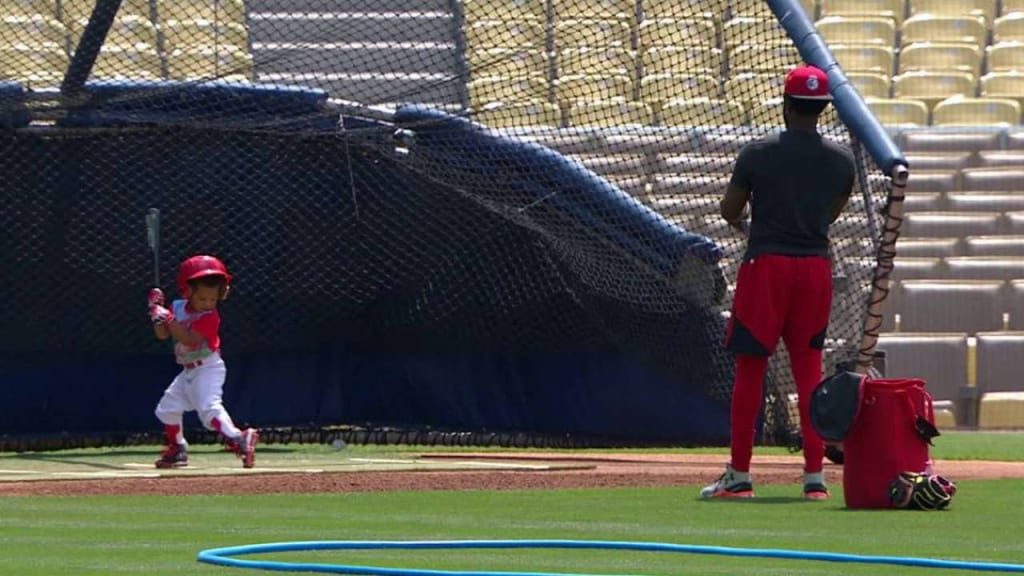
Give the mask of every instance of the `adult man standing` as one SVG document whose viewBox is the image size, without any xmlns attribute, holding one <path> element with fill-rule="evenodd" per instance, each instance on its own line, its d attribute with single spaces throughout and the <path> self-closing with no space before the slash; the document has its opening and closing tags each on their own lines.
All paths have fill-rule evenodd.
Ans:
<svg viewBox="0 0 1024 576">
<path fill-rule="evenodd" d="M 781 336 L 786 345 L 798 394 L 804 457 L 803 495 L 810 499 L 829 498 L 823 472 L 824 444 L 810 423 L 809 406 L 811 395 L 822 376 L 822 354 L 831 307 L 832 281 L 828 231 L 849 200 L 855 173 L 853 155 L 848 149 L 825 139 L 817 132 L 818 117 L 831 101 L 828 77 L 822 70 L 811 66 L 798 66 L 785 78 L 783 112 L 785 130 L 745 145 L 739 153 L 729 185 L 720 204 L 721 215 L 732 226 L 748 234 L 747 251 L 738 273 L 735 296 L 725 344 L 735 355 L 735 377 L 731 408 L 731 460 L 721 478 L 701 491 L 701 497 L 754 497 L 750 469 L 757 417 L 761 410 L 763 383 L 769 361 Z M 749 228 L 745 216 L 747 202 L 751 205 Z"/>
</svg>

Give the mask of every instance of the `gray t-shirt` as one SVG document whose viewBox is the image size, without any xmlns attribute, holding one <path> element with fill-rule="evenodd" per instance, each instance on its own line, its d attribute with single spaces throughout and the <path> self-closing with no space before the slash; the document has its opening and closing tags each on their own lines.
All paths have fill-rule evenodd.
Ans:
<svg viewBox="0 0 1024 576">
<path fill-rule="evenodd" d="M 751 221 L 746 260 L 762 254 L 797 256 L 828 256 L 829 241 L 828 234 L 833 206 L 841 199 L 849 196 L 855 173 L 854 157 L 849 149 L 823 138 L 816 132 L 784 131 L 747 144 L 739 153 L 731 179 L 731 184 L 751 192 Z"/>
</svg>

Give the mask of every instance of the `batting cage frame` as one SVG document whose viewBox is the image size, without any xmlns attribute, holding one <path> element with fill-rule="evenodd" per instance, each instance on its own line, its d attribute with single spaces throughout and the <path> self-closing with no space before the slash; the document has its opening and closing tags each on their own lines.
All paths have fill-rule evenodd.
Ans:
<svg viewBox="0 0 1024 576">
<path fill-rule="evenodd" d="M 190 57 L 177 20 L 155 18 L 164 5 L 154 0 L 99 0 L 71 27 L 59 86 L 39 88 L 26 81 L 4 79 L 0 98 L 7 187 L 0 256 L 11 263 L 0 297 L 7 302 L 0 343 L 0 451 L 146 443 L 158 438 L 149 408 L 176 369 L 132 306 L 146 290 L 155 257 L 158 283 L 171 287 L 174 265 L 192 252 L 222 255 L 235 276 L 234 296 L 225 306 L 226 400 L 264 433 L 264 441 L 522 445 L 561 447 L 716 444 L 726 441 L 733 366 L 721 343 L 741 240 L 722 232 L 714 206 L 739 145 L 771 130 L 778 110 L 761 84 L 729 100 L 675 98 L 709 77 L 652 73 L 637 79 L 569 74 L 570 66 L 604 66 L 633 47 L 668 29 L 675 35 L 643 56 L 652 71 L 664 58 L 696 58 L 674 42 L 705 31 L 701 19 L 642 17 L 659 2 L 608 2 L 565 17 L 567 0 L 516 3 L 515 10 L 540 6 L 534 15 L 480 18 L 479 0 L 433 2 L 445 9 L 421 20 L 452 36 L 453 72 L 424 80 L 422 91 L 456 94 L 450 102 L 422 102 L 402 89 L 386 97 L 349 95 L 367 75 L 352 73 L 339 89 L 273 81 L 284 75 L 271 56 L 256 61 L 266 71 L 239 82 L 227 64 L 188 78 L 172 78 L 172 53 Z M 827 344 L 825 369 L 868 371 L 883 366 L 877 350 L 909 174 L 907 161 L 840 66 L 799 0 L 768 0 L 772 21 L 765 38 L 781 32 L 801 60 L 827 72 L 838 120 L 825 135 L 851 147 L 859 170 L 842 243 L 833 247 L 836 335 Z M 798 447 L 794 390 L 781 349 L 768 374 L 761 441 Z M 126 26 L 150 30 L 165 78 L 96 77 Z M 190 26 L 222 35 L 261 29 L 269 21 L 345 22 L 312 14 L 249 16 L 243 24 L 219 24 L 222 7 L 247 3 L 211 0 L 213 24 L 197 18 Z M 537 35 L 528 53 L 494 40 L 481 63 L 471 44 L 494 32 Z M 610 50 L 556 47 L 561 38 L 586 32 L 626 43 Z M 159 207 L 162 228 L 151 255 L 143 247 L 144 215 Z M 74 296 L 37 302 L 30 285 Z M 397 41 L 387 46 L 395 54 L 438 47 Z M 260 41 L 263 51 L 297 51 L 302 44 Z M 503 115 L 516 110 L 541 123 L 520 126 Z M 623 94 L 582 99 L 577 92 L 621 89 Z M 508 79 L 496 74 L 534 65 L 530 75 Z M 352 45 L 370 55 L 381 45 L 356 39 Z M 755 80 L 783 66 L 760 61 Z M 213 442 L 214 433 L 194 427 L 190 437 Z M 728 119 L 744 101 L 743 123 Z M 32 35 L 47 19 L 28 18 Z M 58 15 L 73 3 L 59 0 Z"/>
</svg>

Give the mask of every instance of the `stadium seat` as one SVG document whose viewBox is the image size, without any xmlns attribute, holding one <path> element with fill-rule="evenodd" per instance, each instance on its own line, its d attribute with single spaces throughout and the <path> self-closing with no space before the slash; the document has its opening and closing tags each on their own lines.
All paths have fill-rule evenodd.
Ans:
<svg viewBox="0 0 1024 576">
<path fill-rule="evenodd" d="M 941 101 L 953 96 L 974 97 L 976 89 L 975 77 L 969 74 L 953 72 L 911 72 L 894 77 L 893 92 L 896 98 L 907 98 L 922 101 L 932 108 Z"/>
<path fill-rule="evenodd" d="M 729 174 L 710 174 L 701 172 L 682 175 L 657 175 L 652 180 L 652 195 L 685 195 L 720 196 L 728 184 L 730 178 Z M 682 124 L 691 127 L 694 124 Z"/>
<path fill-rule="evenodd" d="M 553 13 L 556 20 L 577 19 L 596 19 L 635 20 L 636 4 L 635 0 L 590 0 L 582 2 L 578 0 L 552 0 Z"/>
<path fill-rule="evenodd" d="M 931 279 L 947 279 L 949 272 L 942 258 L 934 257 L 912 257 L 898 253 L 898 257 L 894 259 L 894 265 L 889 278 L 897 281 Z"/>
<path fill-rule="evenodd" d="M 912 236 L 943 237 L 964 237 L 974 235 L 990 235 L 1002 232 L 1000 218 L 1001 214 L 996 212 L 960 212 L 944 211 L 942 212 L 914 212 L 905 214 L 902 229 L 903 233 Z"/>
<path fill-rule="evenodd" d="M 640 99 L 648 104 L 655 110 L 659 110 L 664 102 L 674 99 L 710 98 L 714 99 L 721 97 L 718 77 L 709 75 L 657 74 L 644 76 L 641 80 Z"/>
<path fill-rule="evenodd" d="M 1024 212 L 1014 211 L 1005 213 L 1007 228 L 1006 232 L 1013 235 L 1024 235 Z"/>
<path fill-rule="evenodd" d="M 168 20 L 163 22 L 161 29 L 164 36 L 164 49 L 168 51 L 205 47 L 230 46 L 245 50 L 249 50 L 249 43 L 248 32 L 244 26 L 234 23 L 219 23 L 207 20 Z"/>
<path fill-rule="evenodd" d="M 658 18 L 696 18 L 721 19 L 728 8 L 729 0 L 704 0 L 697 2 L 681 2 L 677 0 L 643 0 L 642 5 L 645 19 Z"/>
<path fill-rule="evenodd" d="M 963 332 L 954 332 L 896 333 L 884 333 L 879 335 L 877 349 L 886 351 L 886 378 L 920 378 L 926 381 L 926 387 L 935 401 L 958 400 L 961 386 L 966 386 L 968 382 L 968 335 Z"/>
<path fill-rule="evenodd" d="M 1003 330 L 1004 294 L 1006 282 L 998 280 L 906 280 L 900 282 L 901 298 L 901 330 L 907 332 L 933 332 L 962 331 L 970 333 Z"/>
<path fill-rule="evenodd" d="M 601 176 L 623 176 L 634 177 L 646 173 L 647 157 L 642 154 L 627 154 L 623 155 L 598 152 L 591 154 L 574 154 L 570 157 Z M 619 113 L 613 109 L 612 113 Z"/>
<path fill-rule="evenodd" d="M 944 194 L 940 192 L 915 192 L 911 191 L 906 193 L 906 198 L 904 202 L 904 208 L 907 213 L 914 212 L 932 212 L 939 211 L 944 209 Z"/>
<path fill-rule="evenodd" d="M 598 76 L 586 75 L 562 76 L 554 81 L 556 101 L 566 106 L 576 100 L 614 101 L 618 99 L 624 101 L 633 100 L 633 83 L 629 76 L 621 75 Z"/>
<path fill-rule="evenodd" d="M 639 41 L 641 48 L 645 50 L 654 47 L 702 47 L 714 48 L 718 47 L 716 28 L 714 22 L 710 20 L 686 19 L 659 19 L 647 19 L 638 26 Z"/>
<path fill-rule="evenodd" d="M 918 15 L 906 19 L 900 29 L 902 46 L 923 42 L 963 43 L 975 46 L 981 49 L 986 45 L 988 37 L 988 28 L 982 19 L 967 17 Z"/>
<path fill-rule="evenodd" d="M 1002 191 L 1006 193 L 1020 194 L 1021 184 L 1024 180 L 1024 167 L 1018 166 L 1015 167 L 991 168 L 978 168 L 966 169 L 961 172 L 962 188 L 968 191 Z"/>
<path fill-rule="evenodd" d="M 911 192 L 946 192 L 952 190 L 960 189 L 960 184 L 959 173 L 941 170 L 933 171 L 926 171 L 920 170 L 915 172 L 912 182 L 908 182 L 907 190 Z M 912 211 L 913 206 L 905 206 L 907 211 Z"/>
<path fill-rule="evenodd" d="M 154 48 L 135 49 L 118 46 L 103 46 L 92 73 L 92 77 L 99 79 L 158 79 L 163 77 L 162 62 L 160 56 Z"/>
<path fill-rule="evenodd" d="M 1024 0 L 1001 0 L 1001 15 L 1005 15 L 1016 12 L 1024 12 Z"/>
<path fill-rule="evenodd" d="M 866 103 L 868 107 L 883 125 L 887 127 L 923 126 L 929 125 L 929 113 L 927 105 L 923 102 L 909 99 L 891 99 L 867 98 Z"/>
<path fill-rule="evenodd" d="M 906 154 L 905 157 L 908 161 L 916 170 L 947 171 L 955 172 L 968 166 L 974 159 L 970 153 L 962 152 L 941 153 L 922 153 Z"/>
<path fill-rule="evenodd" d="M 966 254 L 970 256 L 1007 256 L 1024 257 L 1024 235 L 995 235 L 991 236 L 967 236 L 964 240 Z"/>
<path fill-rule="evenodd" d="M 764 74 L 742 73 L 733 76 L 726 81 L 725 86 L 726 96 L 731 99 L 749 105 L 758 104 L 766 100 L 781 97 L 783 92 L 784 76 L 777 74 Z"/>
<path fill-rule="evenodd" d="M 914 258 L 926 258 L 930 257 L 937 258 L 957 256 L 961 242 L 960 238 L 933 238 L 899 237 L 896 247 L 897 253 L 896 263 L 905 257 Z"/>
<path fill-rule="evenodd" d="M 546 54 L 543 50 L 539 50 L 508 48 L 491 48 L 469 52 L 467 56 L 471 75 L 474 79 L 485 77 L 515 77 L 536 75 L 541 76 L 546 76 L 548 71 L 548 60 Z"/>
<path fill-rule="evenodd" d="M 62 46 L 52 43 L 48 46 L 33 48 L 22 45 L 0 47 L 0 77 L 7 79 L 18 79 L 27 78 L 35 74 L 63 74 L 68 64 L 68 56 Z"/>
<path fill-rule="evenodd" d="M 542 127 L 560 127 L 562 123 L 561 112 L 557 105 L 541 101 L 526 102 L 496 103 L 494 105 L 488 106 L 473 116 L 475 121 L 493 128 Z"/>
<path fill-rule="evenodd" d="M 525 20 L 542 20 L 547 17 L 545 0 L 520 0 L 516 1 L 494 0 L 463 0 L 462 4 L 465 21 L 469 23 L 484 20 L 520 21 Z"/>
<path fill-rule="evenodd" d="M 987 48 L 987 64 L 986 68 L 987 72 L 1004 72 L 1020 70 L 1024 67 L 1024 42 L 1018 41 L 1010 41 L 992 45 Z"/>
<path fill-rule="evenodd" d="M 66 42 L 67 29 L 61 22 L 52 17 L 40 16 L 4 16 L 0 21 L 0 37 L 7 46 L 22 44 L 30 48 L 45 48 L 55 43 L 63 46 Z"/>
<path fill-rule="evenodd" d="M 963 257 L 952 257 L 946 258 L 945 263 L 949 271 L 949 278 L 954 279 L 977 280 L 1010 280 L 1024 278 L 1024 258 L 1011 256 L 967 256 Z"/>
<path fill-rule="evenodd" d="M 718 76 L 722 73 L 723 65 L 723 57 L 721 49 L 706 47 L 679 47 L 663 46 L 648 49 L 641 58 L 642 74 L 646 75 L 661 74 L 677 74 L 681 73 L 696 74 L 710 74 Z"/>
<path fill-rule="evenodd" d="M 70 28 L 74 28 L 77 22 L 83 20 L 88 21 L 96 4 L 96 0 L 60 0 L 61 14 L 61 20 Z M 117 17 L 134 16 L 151 20 L 151 6 L 149 0 L 122 0 L 121 5 L 117 13 Z M 58 3 L 50 1 L 49 5 L 54 6 Z"/>
<path fill-rule="evenodd" d="M 55 1 L 49 0 L 5 0 L 0 2 L 0 16 L 17 16 L 30 17 L 39 16 L 49 18 L 53 18 L 57 16 Z"/>
<path fill-rule="evenodd" d="M 1020 105 L 1016 100 L 991 98 L 962 98 L 958 97 L 939 102 L 933 110 L 933 124 L 937 126 L 1006 126 L 1019 124 L 1021 116 Z"/>
<path fill-rule="evenodd" d="M 1017 167 L 1024 166 L 1024 153 L 1013 151 L 994 150 L 996 151 L 981 151 L 977 156 L 976 165 L 981 168 L 1004 167 Z"/>
<path fill-rule="evenodd" d="M 899 61 L 899 73 L 924 71 L 941 72 L 965 72 L 976 76 L 980 74 L 984 52 L 979 47 L 967 44 L 951 43 L 925 43 L 906 44 L 900 52 Z"/>
<path fill-rule="evenodd" d="M 773 15 L 767 3 L 763 0 L 730 0 L 730 9 L 732 17 L 749 17 L 772 18 Z M 817 0 L 799 0 L 812 21 L 816 17 Z"/>
<path fill-rule="evenodd" d="M 685 100 L 671 100 L 663 106 L 659 116 L 661 125 L 666 126 L 689 127 L 702 127 L 739 126 L 746 123 L 746 113 L 742 105 L 736 101 L 716 100 L 704 98 Z"/>
<path fill-rule="evenodd" d="M 1024 196 L 1016 191 L 971 191 L 967 192 L 948 192 L 946 200 L 950 210 L 963 212 L 976 211 L 999 212 L 1024 211 Z"/>
<path fill-rule="evenodd" d="M 858 72 L 884 75 L 889 76 L 893 75 L 895 58 L 892 47 L 873 45 L 862 46 L 858 45 L 839 45 L 830 47 L 834 56 L 845 72 Z"/>
<path fill-rule="evenodd" d="M 177 50 L 169 54 L 167 58 L 168 75 L 173 79 L 194 80 L 200 79 L 219 78 L 227 76 L 250 77 L 252 73 L 252 58 L 250 54 L 241 50 L 198 48 L 186 50 Z"/>
<path fill-rule="evenodd" d="M 901 24 L 904 18 L 904 0 L 821 0 L 820 5 L 821 17 L 837 16 L 854 17 L 881 17 L 891 19 L 897 26 Z"/>
<path fill-rule="evenodd" d="M 1024 12 L 1015 12 L 996 19 L 993 25 L 993 44 L 1011 41 L 1024 41 Z"/>
<path fill-rule="evenodd" d="M 658 172 L 671 174 L 686 173 L 712 173 L 731 174 L 732 168 L 735 162 L 735 155 L 715 155 L 692 153 L 685 154 L 668 154 L 659 156 L 652 160 L 650 168 L 652 172 Z"/>
<path fill-rule="evenodd" d="M 542 100 L 547 101 L 549 89 L 547 80 L 544 76 L 536 75 L 534 76 L 486 77 L 469 82 L 467 86 L 471 103 L 474 107 L 493 102 L 508 102 Z"/>
<path fill-rule="evenodd" d="M 629 23 L 623 20 L 601 19 L 586 20 L 581 19 L 563 20 L 556 23 L 553 29 L 554 46 L 558 52 L 566 48 L 584 47 L 601 48 L 631 48 L 631 28 Z"/>
<path fill-rule="evenodd" d="M 746 72 L 775 73 L 785 72 L 802 63 L 801 57 L 793 44 L 788 42 L 781 44 L 758 44 L 742 45 L 732 48 L 728 53 L 727 67 L 730 75 Z"/>
<path fill-rule="evenodd" d="M 637 199 L 641 199 L 647 196 L 649 192 L 649 185 L 646 176 L 634 176 L 610 175 L 604 177 L 605 180 L 614 185 L 627 194 Z"/>
<path fill-rule="evenodd" d="M 992 392 L 983 394 L 979 402 L 978 417 L 978 428 L 984 430 L 1016 429 L 1024 426 L 1024 392 Z"/>
<path fill-rule="evenodd" d="M 910 16 L 924 15 L 960 17 L 967 16 L 984 19 L 986 23 L 991 23 L 995 16 L 997 7 L 997 0 L 960 0 L 953 2 L 946 0 L 908 0 Z"/>
<path fill-rule="evenodd" d="M 652 124 L 654 116 L 650 107 L 643 102 L 609 102 L 578 100 L 571 105 L 569 112 L 569 126 L 592 127 L 646 126 Z"/>
<path fill-rule="evenodd" d="M 205 19 L 219 22 L 236 23 L 245 25 L 247 21 L 244 0 L 156 0 L 159 21 L 164 21 L 170 19 Z"/>
<path fill-rule="evenodd" d="M 821 35 L 830 45 L 851 44 L 859 44 L 878 45 L 890 47 L 895 45 L 897 27 L 891 18 L 874 16 L 875 17 L 861 17 L 829 16 L 819 20 L 815 25 Z"/>
<path fill-rule="evenodd" d="M 1008 330 L 1019 331 L 1024 330 L 1024 280 L 1016 279 L 1008 282 L 1008 292 L 1007 296 L 1008 302 L 1007 310 L 1009 313 L 1009 322 L 1007 328 Z"/>
<path fill-rule="evenodd" d="M 733 18 L 722 25 L 722 45 L 727 51 L 742 45 L 769 45 L 792 44 L 778 20 L 773 17 L 769 18 L 741 17 Z"/>
<path fill-rule="evenodd" d="M 850 82 L 865 99 L 871 98 L 886 99 L 890 98 L 891 90 L 891 80 L 889 75 L 870 73 L 849 73 L 847 76 Z"/>
<path fill-rule="evenodd" d="M 991 150 L 1003 148 L 1003 137 L 998 131 L 983 131 L 973 130 L 961 132 L 956 132 L 949 130 L 942 131 L 923 131 L 905 132 L 900 135 L 898 144 L 902 150 L 908 153 L 941 152 L 959 152 L 976 153 L 982 150 Z M 919 175 L 915 173 L 915 179 Z"/>
<path fill-rule="evenodd" d="M 124 16 L 116 18 L 107 34 L 104 46 L 138 47 L 144 45 L 154 49 L 158 47 L 158 32 L 156 26 L 147 18 L 140 16 Z M 88 21 L 88 18 L 77 20 L 71 29 L 73 46 L 77 43 Z"/>
<path fill-rule="evenodd" d="M 515 21 L 487 20 L 478 21 L 465 28 L 465 35 L 468 48 L 472 50 L 488 49 L 497 47 L 514 48 L 543 48 L 545 44 L 545 31 L 540 19 L 523 18 Z"/>
<path fill-rule="evenodd" d="M 633 77 L 636 69 L 635 56 L 631 51 L 624 49 L 573 48 L 559 51 L 557 61 L 558 75 L 577 75 L 581 74 L 600 75 L 622 75 Z"/>
<path fill-rule="evenodd" d="M 988 98 L 1002 98 L 1013 99 L 1020 103 L 1024 103 L 1024 73 L 1015 72 L 995 72 L 987 74 L 980 79 L 980 90 L 981 96 Z"/>
</svg>

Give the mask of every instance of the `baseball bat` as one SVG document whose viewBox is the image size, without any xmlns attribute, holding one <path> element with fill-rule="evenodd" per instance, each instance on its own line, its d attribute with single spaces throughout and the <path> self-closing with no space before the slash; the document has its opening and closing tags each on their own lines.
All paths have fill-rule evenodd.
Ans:
<svg viewBox="0 0 1024 576">
<path fill-rule="evenodd" d="M 158 288 L 160 284 L 159 263 L 160 225 L 160 211 L 156 208 L 150 208 L 145 218 L 148 244 L 153 256 L 153 286 Z"/>
</svg>

